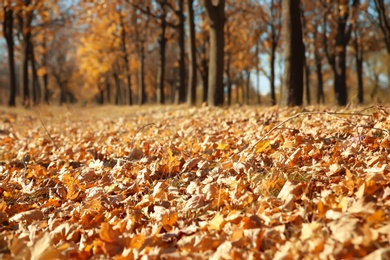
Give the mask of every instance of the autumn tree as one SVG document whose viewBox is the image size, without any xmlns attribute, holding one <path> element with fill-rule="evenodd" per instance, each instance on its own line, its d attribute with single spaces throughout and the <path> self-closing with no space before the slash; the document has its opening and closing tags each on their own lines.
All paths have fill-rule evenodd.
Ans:
<svg viewBox="0 0 390 260">
<path fill-rule="evenodd" d="M 15 70 L 14 39 L 14 11 L 10 2 L 9 1 L 5 1 L 2 6 L 3 10 L 2 18 L 3 18 L 2 22 L 3 26 L 3 34 L 6 40 L 8 55 L 9 77 L 9 93 L 8 106 L 16 106 L 16 75 Z"/>
<path fill-rule="evenodd" d="M 36 3 L 31 0 L 26 0 L 21 2 L 22 3 L 20 8 L 17 13 L 18 26 L 19 30 L 19 34 L 21 35 L 22 69 L 22 79 L 23 99 L 23 103 L 25 106 L 29 106 L 31 101 L 30 101 L 29 78 L 28 67 L 29 57 L 31 56 L 30 52 L 31 48 L 30 48 L 32 32 L 32 23 L 34 15 L 35 5 Z"/>
<path fill-rule="evenodd" d="M 175 91 L 175 100 L 176 104 L 185 102 L 185 88 L 186 90 L 185 81 L 186 76 L 185 61 L 185 33 L 184 29 L 185 25 L 184 12 L 184 0 L 179 0 L 177 4 L 171 0 L 158 0 L 145 2 L 139 1 L 125 0 L 139 11 L 149 16 L 159 27 L 159 35 L 157 41 L 159 48 L 158 70 L 157 75 L 157 84 L 156 95 L 157 103 L 161 104 L 165 103 L 165 99 L 164 86 L 166 74 L 166 51 L 168 40 L 173 36 L 168 36 L 168 30 L 173 28 L 178 30 L 179 60 L 179 83 Z"/>
<path fill-rule="evenodd" d="M 351 8 L 355 9 L 359 2 L 358 0 L 354 0 L 351 5 L 348 0 L 332 1 L 328 3 L 323 0 L 322 1 L 325 11 L 323 20 L 325 53 L 334 75 L 334 90 L 337 104 L 342 106 L 346 105 L 348 100 L 346 78 L 346 53 L 347 46 L 351 37 L 353 23 L 350 22 Z M 330 20 L 330 17 L 335 17 L 335 19 Z"/>
<path fill-rule="evenodd" d="M 178 0 L 178 7 L 176 11 L 175 9 L 176 14 L 178 17 L 178 22 L 177 26 L 178 32 L 179 56 L 179 83 L 177 86 L 175 94 L 175 104 L 185 103 L 186 99 L 186 75 L 185 52 L 185 28 L 184 5 L 184 0 Z"/>
<path fill-rule="evenodd" d="M 218 106 L 223 104 L 224 100 L 224 88 L 223 84 L 224 62 L 224 35 L 225 13 L 225 0 L 219 0 L 215 1 L 211 0 L 205 0 L 204 2 L 209 23 L 210 23 L 210 47 L 208 85 L 208 101 L 209 105 L 214 106 Z"/>
<path fill-rule="evenodd" d="M 225 62 L 224 66 L 225 70 L 225 80 L 227 88 L 227 105 L 231 105 L 232 101 L 232 88 L 235 87 L 236 91 L 236 100 L 238 103 L 238 88 L 242 89 L 243 104 L 249 104 L 250 96 L 250 91 L 252 93 L 250 77 L 252 70 L 257 69 L 258 57 L 258 49 L 256 49 L 262 29 L 262 25 L 257 20 L 258 16 L 257 12 L 260 7 L 257 3 L 250 1 L 241 1 L 238 3 L 234 1 L 228 1 L 226 11 L 225 34 Z M 238 79 L 241 75 L 236 74 L 244 74 L 245 80 L 240 80 L 242 84 L 238 84 Z"/>
<path fill-rule="evenodd" d="M 306 25 L 308 25 L 307 24 L 304 7 L 302 3 L 300 5 L 301 22 L 302 26 L 302 38 L 304 42 L 304 55 L 303 59 L 304 75 L 304 85 L 306 101 L 306 104 L 309 105 L 311 104 L 310 73 L 310 69 L 309 54 L 310 54 L 309 49 L 309 31 Z"/>
<path fill-rule="evenodd" d="M 127 38 L 128 38 L 124 22 L 123 13 L 122 9 L 124 8 L 122 7 L 118 7 L 120 8 L 119 13 L 119 20 L 120 30 L 121 36 L 120 34 L 121 42 L 121 47 L 123 59 L 125 67 L 124 70 L 125 70 L 126 80 L 128 92 L 128 104 L 131 105 L 133 104 L 132 97 L 131 81 L 130 64 L 128 55 L 128 51 Z"/>
<path fill-rule="evenodd" d="M 188 37 L 188 46 L 189 76 L 188 80 L 187 99 L 187 103 L 190 105 L 195 105 L 196 98 L 197 72 L 196 46 L 195 35 L 195 24 L 194 17 L 193 0 L 186 0 L 187 17 Z"/>
<path fill-rule="evenodd" d="M 323 103 L 325 102 L 324 85 L 323 72 L 324 74 L 324 68 L 323 64 L 325 56 L 324 51 L 324 36 L 322 32 L 324 31 L 323 22 L 324 8 L 321 2 L 313 1 L 301 1 L 301 10 L 303 34 L 303 38 L 305 46 L 305 72 L 306 98 L 308 98 L 310 88 L 308 84 L 307 84 L 310 79 L 309 70 L 311 64 L 313 64 L 316 76 L 316 100 L 317 104 Z M 309 104 L 308 99 L 307 102 Z"/>
<path fill-rule="evenodd" d="M 132 17 L 131 19 L 133 27 L 132 34 L 135 46 L 136 46 L 136 50 L 138 61 L 138 105 L 142 105 L 146 103 L 146 97 L 145 74 L 145 54 L 146 56 L 145 46 L 149 30 L 150 17 L 144 14 L 135 8 L 132 13 Z"/>
<path fill-rule="evenodd" d="M 375 24 L 379 27 L 384 37 L 383 38 L 387 50 L 390 55 L 390 25 L 389 8 L 389 4 L 387 1 L 387 6 L 384 0 L 375 0 L 370 3 L 374 2 L 373 3 L 377 14 L 377 16 L 375 20 Z"/>
<path fill-rule="evenodd" d="M 304 47 L 302 39 L 302 31 L 300 15 L 300 0 L 282 0 L 282 32 L 284 39 L 284 71 L 282 87 L 281 106 L 296 106 L 302 104 L 303 90 L 303 71 Z"/>
<path fill-rule="evenodd" d="M 276 51 L 279 44 L 280 33 L 281 23 L 281 0 L 272 0 L 268 1 L 264 1 L 262 10 L 259 13 L 259 15 L 262 20 L 267 26 L 267 30 L 263 31 L 266 33 L 262 37 L 264 40 L 264 44 L 266 48 L 269 55 L 269 73 L 268 77 L 270 82 L 270 87 L 271 105 L 276 105 L 276 94 L 275 77 L 276 73 L 275 71 Z"/>
<path fill-rule="evenodd" d="M 368 28 L 364 28 L 360 17 L 364 16 L 362 15 L 358 16 L 358 15 L 353 16 L 355 26 L 353 27 L 352 36 L 352 44 L 354 52 L 354 56 L 356 65 L 356 74 L 358 86 L 357 85 L 358 91 L 358 96 L 357 94 L 359 104 L 363 104 L 364 102 L 364 85 L 363 78 L 364 70 L 363 72 L 364 52 L 364 38 L 363 34 L 367 31 Z"/>
<path fill-rule="evenodd" d="M 210 36 L 208 32 L 209 30 L 209 25 L 205 18 L 205 12 L 200 12 L 200 15 L 203 19 L 200 20 L 196 34 L 195 40 L 196 44 L 197 64 L 197 70 L 201 76 L 203 88 L 202 102 L 207 102 L 209 85 L 209 55 Z"/>
<path fill-rule="evenodd" d="M 72 103 L 76 102 L 76 88 L 78 88 L 80 75 L 78 73 L 79 69 L 75 55 L 76 54 L 77 42 L 73 38 L 73 32 L 71 29 L 63 27 L 57 27 L 57 31 L 50 43 L 50 47 L 48 50 L 48 61 L 47 59 L 48 72 L 52 81 L 59 89 L 59 104 L 61 105 L 68 102 Z"/>
<path fill-rule="evenodd" d="M 109 85 L 112 80 L 115 89 L 115 104 L 125 104 L 126 89 L 122 89 L 122 81 L 127 79 L 123 45 L 128 42 L 123 43 L 123 34 L 124 28 L 120 28 L 121 21 L 124 17 L 121 18 L 119 13 L 115 11 L 115 6 L 106 6 L 98 5 L 91 8 L 88 5 L 86 8 L 90 8 L 85 17 L 83 22 L 91 25 L 86 29 L 81 31 L 80 42 L 77 47 L 77 57 L 79 61 L 81 74 L 83 75 L 84 87 L 94 94 L 98 92 L 104 91 L 104 89 L 111 89 L 103 86 L 102 81 Z M 80 12 L 85 12 L 84 7 L 80 7 Z M 125 26 L 125 21 L 122 21 L 122 25 Z"/>
<path fill-rule="evenodd" d="M 368 1 L 375 11 L 375 15 L 371 13 L 369 14 L 371 18 L 371 20 L 377 28 L 379 28 L 383 36 L 383 40 L 385 44 L 388 56 L 388 58 L 390 61 L 390 3 L 383 0 L 376 0 L 372 1 Z M 387 68 L 388 82 L 388 86 L 390 89 L 390 62 L 388 62 Z"/>
</svg>

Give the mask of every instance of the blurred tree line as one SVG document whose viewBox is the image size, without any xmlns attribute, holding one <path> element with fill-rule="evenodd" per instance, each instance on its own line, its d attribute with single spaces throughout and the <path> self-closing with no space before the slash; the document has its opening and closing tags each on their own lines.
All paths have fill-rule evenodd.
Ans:
<svg viewBox="0 0 390 260">
<path fill-rule="evenodd" d="M 0 48 L 0 102 L 10 106 L 21 105 L 28 106 L 40 103 L 95 102 L 100 104 L 141 105 L 148 103 L 197 105 L 206 102 L 212 106 L 239 104 L 257 104 L 290 106 L 328 103 L 342 105 L 352 102 L 356 103 L 389 101 L 390 85 L 390 0 L 323 0 L 315 1 L 283 0 L 201 0 L 1 0 L 0 7 L 1 40 Z"/>
</svg>

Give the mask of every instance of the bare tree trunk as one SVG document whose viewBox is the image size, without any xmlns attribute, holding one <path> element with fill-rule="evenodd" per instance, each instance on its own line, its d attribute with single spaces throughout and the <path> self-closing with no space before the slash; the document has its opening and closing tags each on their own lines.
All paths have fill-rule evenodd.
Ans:
<svg viewBox="0 0 390 260">
<path fill-rule="evenodd" d="M 304 53 L 303 61 L 304 67 L 304 83 L 305 87 L 306 101 L 307 105 L 310 105 L 311 103 L 311 99 L 310 82 L 310 67 L 308 63 L 307 62 L 307 58 Z"/>
<path fill-rule="evenodd" d="M 317 83 L 317 104 L 324 104 L 325 102 L 325 98 L 323 88 L 323 84 L 322 69 L 322 65 L 321 60 L 316 60 L 316 65 Z M 317 54 L 316 57 L 318 57 Z"/>
<path fill-rule="evenodd" d="M 388 54 L 390 54 L 390 22 L 389 18 L 388 11 L 386 8 L 384 0 L 374 0 L 375 6 L 379 19 L 379 27 L 383 34 L 386 47 Z"/>
<path fill-rule="evenodd" d="M 33 104 L 36 104 L 40 102 L 41 98 L 41 90 L 38 78 L 36 66 L 34 48 L 33 44 L 30 40 L 29 46 L 30 50 L 29 49 L 30 55 L 30 59 L 32 71 L 33 84 L 32 85 L 33 100 Z"/>
<path fill-rule="evenodd" d="M 355 26 L 354 33 L 353 46 L 355 51 L 354 56 L 355 54 L 356 69 L 358 85 L 358 103 L 363 105 L 364 101 L 364 96 L 363 77 L 363 55 L 364 49 L 363 51 L 363 46 L 361 46 L 361 41 L 359 44 L 359 37 L 358 32 L 356 27 Z"/>
<path fill-rule="evenodd" d="M 302 29 L 300 15 L 299 0 L 282 0 L 282 32 L 285 40 L 284 53 L 284 65 L 283 88 L 281 100 L 281 106 L 297 106 L 302 105 L 303 93 L 303 70 L 304 48 L 302 37 Z"/>
<path fill-rule="evenodd" d="M 244 99 L 244 103 L 245 105 L 249 105 L 250 99 L 249 101 L 250 97 L 250 70 L 246 70 L 246 77 L 245 88 Z"/>
<path fill-rule="evenodd" d="M 260 63 L 259 56 L 259 42 L 257 42 L 256 45 L 256 51 L 255 49 L 256 55 L 256 62 L 257 60 L 256 69 L 256 84 L 257 100 L 257 104 L 261 105 L 261 99 L 260 82 L 260 76 L 259 61 Z"/>
<path fill-rule="evenodd" d="M 28 69 L 29 53 L 29 43 L 31 35 L 31 33 L 26 33 L 22 41 L 22 76 L 23 96 L 23 105 L 25 106 L 29 106 L 30 104 L 30 100 L 29 79 Z"/>
<path fill-rule="evenodd" d="M 178 28 L 179 34 L 179 83 L 177 87 L 175 95 L 176 95 L 175 99 L 175 103 L 177 104 L 184 103 L 186 98 L 186 84 L 185 86 L 186 78 L 185 57 L 185 28 L 184 7 L 184 0 L 178 0 L 179 6 L 178 14 L 179 16 L 179 24 Z"/>
<path fill-rule="evenodd" d="M 336 100 L 338 105 L 343 106 L 347 105 L 348 96 L 347 96 L 346 73 L 346 50 L 350 37 L 352 30 L 353 23 L 350 23 L 347 27 L 347 23 L 349 19 L 350 8 L 348 0 L 340 0 L 337 4 L 337 29 L 335 38 L 334 43 L 334 51 L 331 53 L 328 48 L 328 43 L 326 31 L 327 26 L 327 15 L 324 16 L 324 31 L 323 29 L 325 52 L 329 63 L 332 68 L 334 76 L 334 88 Z M 360 4 L 359 0 L 353 0 L 352 7 L 356 7 Z M 340 8 L 341 5 L 343 5 L 344 9 Z"/>
<path fill-rule="evenodd" d="M 314 53 L 314 57 L 316 66 L 317 84 L 317 104 L 323 103 L 324 104 L 325 103 L 325 99 L 323 90 L 323 86 L 322 67 L 322 62 L 319 51 L 315 47 Z M 317 36 L 317 32 L 314 32 L 314 42 L 316 42 Z"/>
<path fill-rule="evenodd" d="M 196 99 L 196 93 L 197 77 L 196 68 L 197 64 L 196 59 L 196 54 L 195 31 L 194 14 L 193 7 L 193 0 L 187 0 L 187 10 L 188 14 L 187 23 L 189 33 L 189 37 L 188 41 L 189 47 L 188 55 L 189 63 L 189 77 L 187 97 L 187 101 L 189 105 L 195 105 Z"/>
<path fill-rule="evenodd" d="M 226 77 L 226 83 L 228 91 L 227 96 L 227 104 L 229 107 L 232 103 L 232 81 L 230 77 L 230 64 L 229 59 L 228 57 L 228 62 L 226 64 L 226 73 L 225 71 Z"/>
<path fill-rule="evenodd" d="M 156 96 L 158 105 L 159 104 L 164 104 L 165 100 L 164 90 L 165 70 L 165 62 L 166 58 L 165 56 L 166 42 L 166 38 L 165 34 L 167 25 L 166 20 L 166 13 L 165 6 L 164 4 L 160 4 L 161 8 L 162 8 L 161 23 L 161 30 L 160 35 L 158 40 L 159 46 L 159 60 L 158 64 L 157 81 L 157 91 Z"/>
<path fill-rule="evenodd" d="M 307 45 L 304 44 L 304 55 L 303 59 L 304 65 L 304 84 L 305 88 L 306 100 L 307 105 L 309 105 L 311 104 L 310 83 L 310 66 L 308 63 L 306 55 Z M 306 25 L 306 19 L 303 6 L 301 4 L 300 9 L 301 18 L 302 28 L 302 36 L 305 38 L 309 38 Z"/>
<path fill-rule="evenodd" d="M 209 86 L 209 82 L 208 80 L 209 76 L 209 72 L 208 67 L 205 63 L 204 68 L 205 69 L 202 74 L 203 88 L 203 93 L 202 102 L 207 102 L 208 92 Z"/>
<path fill-rule="evenodd" d="M 231 81 L 230 68 L 230 56 L 228 56 L 227 59 L 225 71 L 226 76 L 227 88 L 227 105 L 229 106 L 231 105 L 232 87 Z"/>
<path fill-rule="evenodd" d="M 9 95 L 8 106 L 12 107 L 16 105 L 16 79 L 15 66 L 14 51 L 13 28 L 13 10 L 8 7 L 9 6 L 4 6 L 4 14 L 3 29 L 3 33 L 5 37 L 7 45 L 8 56 L 9 76 L 9 81 L 10 85 L 9 90 Z"/>
<path fill-rule="evenodd" d="M 271 103 L 272 106 L 276 105 L 276 100 L 275 81 L 275 60 L 276 44 L 275 46 L 273 45 L 271 50 L 270 59 L 270 79 Z"/>
<path fill-rule="evenodd" d="M 56 74 L 53 74 L 53 76 L 56 82 L 59 87 L 60 91 L 60 96 L 59 105 L 63 105 L 66 101 L 66 93 L 65 86 L 64 82 L 60 79 L 60 75 Z"/>
<path fill-rule="evenodd" d="M 281 0 L 277 0 L 275 4 L 275 0 L 271 0 L 270 2 L 271 22 L 268 22 L 269 25 L 271 29 L 271 43 L 270 64 L 270 77 L 271 105 L 274 105 L 273 106 L 277 104 L 276 97 L 275 76 L 275 67 L 276 53 L 276 49 L 278 45 L 280 34 L 280 32 L 276 29 L 277 23 L 281 18 L 281 12 L 277 12 L 277 4 L 281 5 Z"/>
<path fill-rule="evenodd" d="M 210 106 L 218 106 L 223 104 L 224 100 L 223 71 L 224 73 L 224 36 L 225 10 L 225 0 L 220 0 L 216 1 L 210 0 L 204 0 L 207 15 L 209 19 L 210 25 L 210 46 L 209 69 L 209 77 L 208 102 Z"/>
<path fill-rule="evenodd" d="M 122 18 L 122 13 L 120 10 L 120 16 L 119 14 L 120 19 L 121 37 L 121 44 L 123 59 L 125 64 L 125 68 L 126 80 L 128 92 L 128 103 L 131 107 L 132 103 L 132 98 L 131 81 L 131 77 L 129 60 L 127 52 L 126 37 L 126 33 L 124 25 L 123 16 Z"/>
<path fill-rule="evenodd" d="M 108 75 L 106 75 L 105 80 L 105 85 L 106 99 L 106 103 L 109 103 L 107 104 L 111 103 L 111 89 L 109 80 Z"/>
<path fill-rule="evenodd" d="M 334 72 L 335 76 L 335 82 L 334 86 L 336 95 L 336 98 L 338 105 L 345 106 L 347 103 L 348 96 L 347 98 L 346 77 L 346 47 L 348 42 L 347 35 L 345 35 L 346 23 L 346 17 L 339 17 L 338 22 L 338 26 L 336 38 L 336 45 L 335 68 Z"/>
<path fill-rule="evenodd" d="M 24 13 L 20 12 L 19 15 L 19 20 L 21 31 L 23 38 L 21 43 L 22 49 L 22 76 L 23 98 L 23 106 L 29 106 L 30 104 L 29 77 L 28 70 L 28 63 L 30 55 L 30 49 L 29 45 L 31 40 L 31 25 L 33 17 L 32 11 L 30 9 Z M 23 3 L 27 10 L 30 5 L 32 0 L 25 0 Z"/>
<path fill-rule="evenodd" d="M 121 102 L 121 93 L 120 80 L 118 75 L 117 72 L 114 72 L 113 75 L 115 83 L 116 94 L 115 97 L 115 105 L 119 105 Z"/>
<path fill-rule="evenodd" d="M 139 67 L 138 74 L 138 81 L 139 91 L 138 89 L 139 95 L 138 104 L 141 105 L 145 104 L 146 102 L 145 82 L 145 74 L 144 63 L 145 59 L 144 46 L 141 42 L 140 49 L 138 52 Z"/>
</svg>

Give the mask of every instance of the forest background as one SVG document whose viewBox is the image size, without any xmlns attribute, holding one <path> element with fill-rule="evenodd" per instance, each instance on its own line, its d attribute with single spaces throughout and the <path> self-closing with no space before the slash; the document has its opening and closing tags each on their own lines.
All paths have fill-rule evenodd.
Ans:
<svg viewBox="0 0 390 260">
<path fill-rule="evenodd" d="M 223 73 L 222 86 L 217 87 L 220 98 L 215 105 L 254 104 L 274 105 L 279 103 L 285 65 L 286 40 L 282 32 L 282 5 L 280 0 L 267 0 L 221 1 L 207 10 L 207 4 L 212 5 L 214 1 L 157 0 L 153 1 L 123 0 L 112 1 L 96 0 L 4 0 L 0 5 L 0 22 L 2 26 L 0 46 L 0 103 L 12 106 L 19 104 L 29 105 L 38 103 L 95 102 L 102 104 L 132 105 L 149 103 L 200 104 L 206 101 L 210 95 L 209 87 L 215 88 L 210 78 L 210 28 L 220 27 L 223 32 Z M 345 105 L 349 102 L 355 103 L 386 102 L 390 87 L 390 1 L 383 0 L 367 1 L 301 1 L 298 11 L 304 49 L 304 83 L 303 104 L 334 104 Z M 212 19 L 210 9 L 222 10 L 222 18 Z"/>
</svg>

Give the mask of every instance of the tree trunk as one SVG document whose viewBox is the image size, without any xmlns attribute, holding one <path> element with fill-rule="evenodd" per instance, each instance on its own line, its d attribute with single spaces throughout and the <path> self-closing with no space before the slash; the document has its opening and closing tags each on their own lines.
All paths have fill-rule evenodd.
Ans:
<svg viewBox="0 0 390 260">
<path fill-rule="evenodd" d="M 388 11 L 390 10 L 386 10 L 386 8 L 384 0 L 374 0 L 375 6 L 375 8 L 378 14 L 379 22 L 379 27 L 382 32 L 383 36 L 383 39 L 385 43 L 388 56 L 387 60 L 389 60 L 390 52 L 390 20 L 388 17 Z M 388 86 L 390 89 L 390 69 L 388 65 L 387 72 L 387 78 Z"/>
<path fill-rule="evenodd" d="M 30 101 L 29 80 L 28 67 L 29 55 L 29 44 L 31 36 L 31 32 L 27 32 L 24 36 L 22 42 L 22 77 L 23 97 L 23 104 L 24 106 L 28 106 L 30 105 Z"/>
<path fill-rule="evenodd" d="M 44 93 L 44 102 L 47 104 L 49 104 L 49 96 L 48 81 L 48 75 L 47 73 L 44 75 L 43 76 Z"/>
<path fill-rule="evenodd" d="M 275 81 L 275 60 L 276 44 L 273 43 L 270 55 L 270 86 L 271 104 L 272 106 L 276 105 L 276 100 Z"/>
<path fill-rule="evenodd" d="M 346 17 L 339 17 L 338 21 L 337 36 L 336 34 L 335 45 L 336 52 L 335 61 L 335 67 L 334 71 L 335 77 L 334 87 L 337 101 L 338 105 L 343 106 L 347 105 L 347 100 L 346 77 L 346 49 L 348 41 L 345 33 L 346 25 Z"/>
<path fill-rule="evenodd" d="M 323 90 L 323 86 L 322 67 L 322 61 L 320 55 L 320 54 L 317 48 L 315 48 L 314 53 L 314 57 L 316 66 L 317 84 L 317 104 L 323 103 L 322 104 L 326 103 L 325 102 L 325 99 Z M 317 38 L 317 34 L 315 31 L 314 33 L 314 41 L 315 43 Z"/>
<path fill-rule="evenodd" d="M 358 36 L 359 37 L 356 27 L 354 33 L 353 45 L 355 53 L 353 54 L 355 55 L 356 69 L 358 85 L 358 103 L 363 105 L 364 101 L 364 97 L 363 78 L 363 46 L 360 45 L 359 42 Z"/>
<path fill-rule="evenodd" d="M 109 103 L 107 104 L 111 103 L 111 98 L 110 85 L 109 81 L 108 76 L 106 76 L 105 81 L 105 85 L 106 99 L 106 103 Z"/>
<path fill-rule="evenodd" d="M 245 105 L 249 105 L 250 99 L 250 70 L 248 70 L 247 69 L 246 74 L 245 90 L 244 103 Z"/>
<path fill-rule="evenodd" d="M 229 106 L 231 105 L 232 87 L 231 81 L 230 68 L 230 57 L 228 54 L 226 65 L 225 72 L 226 76 L 227 88 L 227 105 Z"/>
<path fill-rule="evenodd" d="M 206 11 L 210 24 L 210 46 L 209 69 L 209 77 L 208 102 L 210 106 L 216 106 L 223 105 L 224 99 L 223 73 L 224 71 L 224 36 L 225 10 L 225 0 L 220 0 L 216 1 L 210 0 L 205 0 L 205 5 Z"/>
<path fill-rule="evenodd" d="M 323 85 L 322 68 L 322 64 L 318 54 L 315 54 L 316 64 L 317 83 L 317 104 L 323 104 L 325 103 L 325 99 L 323 89 Z"/>
<path fill-rule="evenodd" d="M 304 65 L 304 81 L 306 102 L 308 106 L 309 105 L 311 104 L 310 83 L 310 66 L 308 63 L 308 59 L 306 56 L 306 51 L 308 48 L 308 46 L 304 44 L 304 55 L 303 59 Z M 305 38 L 309 38 L 306 26 L 306 19 L 303 6 L 301 4 L 300 9 L 302 28 L 302 36 Z"/>
<path fill-rule="evenodd" d="M 205 69 L 202 74 L 203 88 L 203 93 L 202 102 L 207 102 L 208 92 L 209 87 L 209 83 L 208 79 L 209 77 L 209 73 L 208 66 L 205 64 L 203 68 Z"/>
<path fill-rule="evenodd" d="M 377 12 L 379 20 L 379 24 L 380 30 L 381 30 L 384 37 L 384 40 L 388 54 L 390 54 L 390 22 L 389 18 L 384 1 L 385 0 L 374 0 L 375 6 L 375 8 Z"/>
<path fill-rule="evenodd" d="M 98 104 L 103 105 L 104 103 L 104 86 L 103 88 L 99 88 L 98 103 Z"/>
<path fill-rule="evenodd" d="M 305 55 L 305 53 L 303 58 L 304 70 L 304 83 L 305 87 L 306 101 L 307 105 L 310 105 L 311 103 L 310 83 L 310 67 L 308 63 L 307 64 L 307 59 Z"/>
<path fill-rule="evenodd" d="M 165 60 L 166 38 L 165 34 L 167 25 L 166 20 L 166 16 L 165 7 L 162 3 L 161 6 L 162 10 L 161 21 L 161 32 L 158 40 L 159 46 L 159 59 L 158 63 L 157 82 L 157 91 L 156 96 L 158 105 L 159 104 L 164 104 L 165 100 L 164 90 L 165 70 Z"/>
<path fill-rule="evenodd" d="M 42 76 L 43 86 L 43 101 L 47 104 L 49 104 L 49 98 L 48 79 L 48 74 L 47 72 Z M 47 56 L 46 41 L 47 39 L 45 34 L 43 41 L 42 46 L 45 51 L 44 52 L 42 55 L 42 66 L 46 68 L 47 70 Z"/>
<path fill-rule="evenodd" d="M 228 68 L 226 71 L 226 76 L 227 92 L 227 105 L 229 106 L 231 105 L 232 89 L 232 84 L 230 75 L 230 71 Z"/>
<path fill-rule="evenodd" d="M 257 104 L 261 105 L 261 99 L 260 82 L 260 76 L 259 61 L 260 63 L 259 56 L 259 42 L 257 42 L 256 45 L 256 51 L 255 49 L 256 55 L 256 62 L 257 60 L 256 69 L 256 84 L 257 100 Z"/>
<path fill-rule="evenodd" d="M 30 45 L 32 33 L 31 32 L 31 26 L 33 15 L 31 10 L 26 11 L 24 14 L 20 13 L 19 18 L 21 30 L 23 37 L 21 44 L 22 48 L 22 75 L 23 97 L 23 106 L 29 106 L 30 104 L 29 78 L 28 69 L 28 63 L 30 55 Z M 23 2 L 26 9 L 30 6 L 32 0 L 27 0 Z"/>
<path fill-rule="evenodd" d="M 29 49 L 30 55 L 30 57 L 29 57 L 31 65 L 32 71 L 32 78 L 33 82 L 32 86 L 33 100 L 33 104 L 36 104 L 40 102 L 41 98 L 41 90 L 38 78 L 36 66 L 34 48 L 33 44 L 30 40 L 30 47 L 29 45 L 30 51 Z"/>
<path fill-rule="evenodd" d="M 59 104 L 60 106 L 64 104 L 66 101 L 66 93 L 65 86 L 64 82 L 60 79 L 60 75 L 56 74 L 53 75 L 60 90 L 60 97 Z"/>
<path fill-rule="evenodd" d="M 179 35 L 179 81 L 178 88 L 176 92 L 177 96 L 177 98 L 175 98 L 175 103 L 178 104 L 184 103 L 186 100 L 186 84 L 185 86 L 186 81 L 185 52 L 185 27 L 184 6 L 184 0 L 179 0 L 179 9 L 178 13 L 179 17 L 179 25 L 178 27 Z"/>
<path fill-rule="evenodd" d="M 302 39 L 302 31 L 300 15 L 299 0 L 282 0 L 282 32 L 285 40 L 284 53 L 284 63 L 283 86 L 281 101 L 281 106 L 297 106 L 302 105 L 303 93 L 303 69 L 304 47 Z"/>
<path fill-rule="evenodd" d="M 281 0 L 277 0 L 275 4 L 275 0 L 271 0 L 270 3 L 271 21 L 269 22 L 268 23 L 271 29 L 271 43 L 270 64 L 270 83 L 271 105 L 273 106 L 277 104 L 276 97 L 275 76 L 275 68 L 276 52 L 276 48 L 277 48 L 280 35 L 280 31 L 279 33 L 276 28 L 278 25 L 278 21 L 280 21 L 281 17 L 281 12 L 277 12 L 277 4 L 281 5 Z"/>
<path fill-rule="evenodd" d="M 120 12 L 119 17 L 120 17 L 121 37 L 121 43 L 123 59 L 125 64 L 125 69 L 126 79 L 128 94 L 128 103 L 131 107 L 132 103 L 132 96 L 131 83 L 131 79 L 130 66 L 127 52 L 126 37 L 126 33 L 124 25 L 123 17 L 122 16 L 122 12 Z"/>
<path fill-rule="evenodd" d="M 187 97 L 187 101 L 189 105 L 195 105 L 196 99 L 197 72 L 196 69 L 197 64 L 196 61 L 196 53 L 195 30 L 194 16 L 193 5 L 193 0 L 187 0 L 187 13 L 188 11 L 187 23 L 189 35 L 188 41 L 189 49 L 188 53 L 189 67 L 189 77 Z"/>
<path fill-rule="evenodd" d="M 146 102 L 145 82 L 145 76 L 144 78 L 145 73 L 144 64 L 145 56 L 144 51 L 144 47 L 143 43 L 141 43 L 139 48 L 138 55 L 139 64 L 138 77 L 138 81 L 139 91 L 138 89 L 139 95 L 138 104 L 141 105 L 145 104 Z"/>
<path fill-rule="evenodd" d="M 9 89 L 9 93 L 8 106 L 12 107 L 16 105 L 16 82 L 15 65 L 14 50 L 13 27 L 13 10 L 9 8 L 7 7 L 9 6 L 4 6 L 4 16 L 3 29 L 3 33 L 5 37 L 7 45 L 8 56 L 9 76 L 9 82 L 10 86 Z"/>
<path fill-rule="evenodd" d="M 115 105 L 119 105 L 121 102 L 121 93 L 120 80 L 118 75 L 115 71 L 113 74 L 113 75 L 115 83 L 116 94 L 115 97 Z"/>
</svg>

